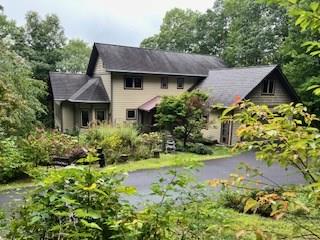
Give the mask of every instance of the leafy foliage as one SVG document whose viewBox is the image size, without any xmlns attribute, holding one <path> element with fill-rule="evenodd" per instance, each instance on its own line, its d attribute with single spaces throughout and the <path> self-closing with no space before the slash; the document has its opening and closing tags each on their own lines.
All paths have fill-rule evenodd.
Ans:
<svg viewBox="0 0 320 240">
<path fill-rule="evenodd" d="M 189 10 L 184 10 L 175 8 L 167 12 L 160 29 L 160 33 L 153 36 L 142 41 L 141 46 L 144 47 L 208 54 L 213 54 L 222 57 L 228 64 L 232 65 L 243 66 L 261 64 L 268 64 L 276 62 L 279 58 L 278 51 L 287 33 L 287 20 L 283 9 L 275 5 L 268 6 L 267 4 L 261 3 L 254 0 L 245 0 L 241 1 L 229 0 L 219 0 L 214 3 L 214 7 L 203 14 Z"/>
<path fill-rule="evenodd" d="M 4 183 L 21 178 L 25 177 L 26 175 L 26 171 L 29 165 L 26 161 L 24 161 L 22 153 L 17 147 L 15 139 L 11 138 L 5 138 L 7 139 L 0 140 L 0 183 Z"/>
<path fill-rule="evenodd" d="M 31 12 L 33 11 L 27 13 L 26 18 L 26 24 L 25 28 L 26 36 L 26 41 L 29 47 L 28 50 L 25 54 L 26 58 L 31 62 L 33 75 L 36 79 L 47 80 L 49 71 L 54 71 L 56 68 L 56 63 L 62 59 L 61 55 L 60 50 L 65 44 L 65 39 L 64 32 L 60 24 L 59 18 L 55 15 L 48 15 L 42 20 L 37 12 Z"/>
<path fill-rule="evenodd" d="M 208 98 L 206 94 L 199 91 L 194 91 L 190 92 L 187 92 L 177 96 L 165 96 L 159 105 L 158 104 L 156 116 L 157 126 L 162 129 L 167 130 L 176 135 L 180 135 L 183 141 L 184 148 L 187 143 L 192 137 L 192 135 L 198 135 L 205 126 L 205 121 L 204 116 L 206 113 L 206 102 Z"/>
<path fill-rule="evenodd" d="M 195 11 L 189 10 L 183 10 L 178 8 L 174 8 L 166 13 L 162 24 L 160 28 L 160 33 L 146 39 L 142 41 L 141 46 L 143 47 L 177 51 L 194 52 L 195 45 L 195 40 L 197 32 L 196 25 L 197 20 L 201 13 Z"/>
<path fill-rule="evenodd" d="M 78 142 L 75 138 L 68 135 L 55 130 L 36 129 L 33 133 L 29 134 L 27 138 L 21 141 L 20 147 L 23 152 L 24 160 L 28 162 L 32 163 L 36 165 L 47 165 L 51 163 L 54 157 L 71 157 L 75 151 L 81 147 Z"/>
<path fill-rule="evenodd" d="M 303 46 L 307 47 L 307 52 L 312 56 L 316 56 L 320 57 L 320 44 L 319 40 L 320 30 L 320 21 L 319 17 L 320 13 L 320 4 L 318 1 L 308 0 L 266 0 L 267 2 L 276 3 L 288 9 L 288 13 L 295 18 L 295 24 L 299 26 L 303 32 L 304 31 L 309 30 L 313 33 L 313 37 L 308 40 L 310 41 L 303 42 Z"/>
<path fill-rule="evenodd" d="M 38 114 L 45 113 L 45 107 L 40 103 L 39 99 L 45 95 L 45 85 L 41 82 L 31 79 L 31 73 L 30 68 L 26 61 L 13 52 L 10 51 L 0 42 L 0 51 L 1 55 L 0 68 L 0 131 L 4 133 L 5 136 L 14 135 L 20 135 L 22 136 L 26 134 L 31 130 L 33 126 L 39 123 L 37 117 Z"/>
<path fill-rule="evenodd" d="M 232 120 L 240 124 L 237 134 L 243 141 L 236 144 L 235 148 L 244 150 L 257 149 L 257 158 L 265 161 L 270 165 L 276 162 L 283 166 L 294 166 L 305 177 L 306 181 L 313 183 L 319 181 L 319 176 L 320 138 L 319 129 L 312 127 L 312 124 L 319 119 L 313 114 L 309 114 L 306 108 L 301 104 L 283 104 L 271 109 L 265 105 L 256 105 L 248 101 L 244 101 L 238 105 L 226 110 L 224 114 L 224 120 Z M 241 110 L 232 116 L 230 114 L 230 110 Z"/>
<path fill-rule="evenodd" d="M 161 142 L 162 138 L 159 134 L 154 132 L 148 133 L 140 134 L 135 126 L 122 124 L 124 125 L 111 126 L 104 124 L 98 125 L 93 125 L 81 136 L 83 144 L 87 144 L 91 147 L 96 147 L 102 148 L 105 154 L 106 158 L 109 163 L 114 163 L 120 160 L 121 155 L 128 155 L 128 159 L 138 160 L 148 158 L 152 156 L 152 152 L 156 150 L 161 150 Z"/>
<path fill-rule="evenodd" d="M 118 235 L 123 236 L 131 230 L 126 227 L 126 222 L 130 223 L 133 216 L 133 208 L 120 199 L 120 194 L 131 193 L 131 188 L 120 185 L 121 179 L 117 177 L 79 168 L 70 168 L 52 173 L 42 181 L 42 183 L 27 201 L 18 214 L 12 221 L 10 230 L 8 237 L 15 239 L 100 239 L 118 239 Z"/>
<path fill-rule="evenodd" d="M 193 153 L 205 155 L 208 154 L 212 154 L 213 152 L 212 148 L 209 147 L 201 143 L 194 143 L 192 144 L 188 144 L 187 149 L 188 152 L 192 152 Z"/>
<path fill-rule="evenodd" d="M 70 40 L 67 45 L 64 46 L 61 50 L 62 60 L 58 62 L 57 61 L 56 68 L 59 70 L 65 72 L 81 73 L 85 73 L 89 60 L 90 53 L 91 49 L 89 47 L 87 43 L 79 39 L 73 39 L 75 40 Z"/>
</svg>

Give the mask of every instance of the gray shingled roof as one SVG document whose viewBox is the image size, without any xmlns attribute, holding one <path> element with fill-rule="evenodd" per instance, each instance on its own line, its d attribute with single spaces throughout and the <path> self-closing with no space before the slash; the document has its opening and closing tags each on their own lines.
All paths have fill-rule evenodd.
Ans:
<svg viewBox="0 0 320 240">
<path fill-rule="evenodd" d="M 182 53 L 148 49 L 107 44 L 95 43 L 94 47 L 96 47 L 100 57 L 102 58 L 104 65 L 108 71 L 120 72 L 141 73 L 166 74 L 192 76 L 208 76 L 209 70 L 227 67 L 222 61 L 216 57 L 207 55 L 193 54 Z"/>
<path fill-rule="evenodd" d="M 105 102 L 103 103 L 110 102 L 110 101 L 102 82 L 100 78 L 91 78 L 93 79 L 89 79 L 87 83 L 86 83 L 68 99 L 71 102 Z"/>
<path fill-rule="evenodd" d="M 54 72 L 50 72 L 50 79 L 54 100 L 66 100 L 72 102 L 78 102 L 105 103 L 110 102 L 108 95 L 106 91 L 100 78 L 90 78 L 86 75 L 82 74 L 71 74 Z"/>
<path fill-rule="evenodd" d="M 220 103 L 225 106 L 229 106 L 230 104 L 234 103 L 236 99 L 244 99 L 257 85 L 277 67 L 277 65 L 272 65 L 268 66 L 261 66 L 242 68 L 233 68 L 217 70 L 213 70 L 209 72 L 209 76 L 200 83 L 197 88 L 207 92 L 210 96 L 212 102 L 216 103 Z"/>
<path fill-rule="evenodd" d="M 49 75 L 50 80 L 54 99 L 57 100 L 66 100 L 70 97 L 88 81 L 88 76 L 87 76 L 83 74 L 75 74 L 56 72 L 50 72 Z"/>
</svg>

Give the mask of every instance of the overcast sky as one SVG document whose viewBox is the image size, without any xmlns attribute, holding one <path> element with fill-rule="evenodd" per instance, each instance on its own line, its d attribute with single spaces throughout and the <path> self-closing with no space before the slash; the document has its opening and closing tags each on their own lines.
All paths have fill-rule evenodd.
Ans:
<svg viewBox="0 0 320 240">
<path fill-rule="evenodd" d="M 214 0 L 0 0 L 0 4 L 4 7 L 4 13 L 20 25 L 24 24 L 24 18 L 27 11 L 33 10 L 39 12 L 41 16 L 52 13 L 57 14 L 65 31 L 66 36 L 70 38 L 80 38 L 91 44 L 94 42 L 99 42 L 134 46 L 138 46 L 143 39 L 158 32 L 165 12 L 175 7 L 184 8 L 188 8 L 204 12 L 208 8 L 212 7 Z"/>
</svg>

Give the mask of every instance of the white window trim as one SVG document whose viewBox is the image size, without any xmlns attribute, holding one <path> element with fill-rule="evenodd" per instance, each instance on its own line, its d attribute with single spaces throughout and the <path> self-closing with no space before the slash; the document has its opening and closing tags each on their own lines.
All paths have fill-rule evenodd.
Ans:
<svg viewBox="0 0 320 240">
<path fill-rule="evenodd" d="M 126 109 L 126 120 L 137 120 L 137 109 Z M 128 117 L 128 112 L 130 111 L 134 111 L 135 113 L 135 114 L 134 118 Z"/>
</svg>

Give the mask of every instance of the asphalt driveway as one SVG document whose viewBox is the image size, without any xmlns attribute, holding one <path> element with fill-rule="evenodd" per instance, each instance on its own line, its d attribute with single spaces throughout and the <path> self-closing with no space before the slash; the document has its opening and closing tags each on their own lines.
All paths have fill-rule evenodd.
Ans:
<svg viewBox="0 0 320 240">
<path fill-rule="evenodd" d="M 253 167 L 257 168 L 268 178 L 279 185 L 304 183 L 303 176 L 291 168 L 286 170 L 277 165 L 269 167 L 262 161 L 257 161 L 253 152 L 251 152 L 227 158 L 217 159 L 204 162 L 204 166 L 195 171 L 194 174 L 199 181 L 203 181 L 216 178 L 227 178 L 229 175 L 237 170 L 237 166 L 242 162 L 246 163 Z M 163 169 L 149 170 L 143 170 L 130 173 L 126 179 L 124 184 L 135 186 L 138 192 L 138 196 L 130 197 L 129 201 L 135 204 L 140 203 L 148 199 L 156 202 L 156 198 L 149 196 L 150 190 L 150 185 L 161 177 L 167 177 L 168 168 L 161 168 Z M 16 191 L 12 191 L 0 192 L 0 207 L 8 210 L 11 206 L 16 206 L 26 193 L 30 191 L 30 188 Z"/>
</svg>

